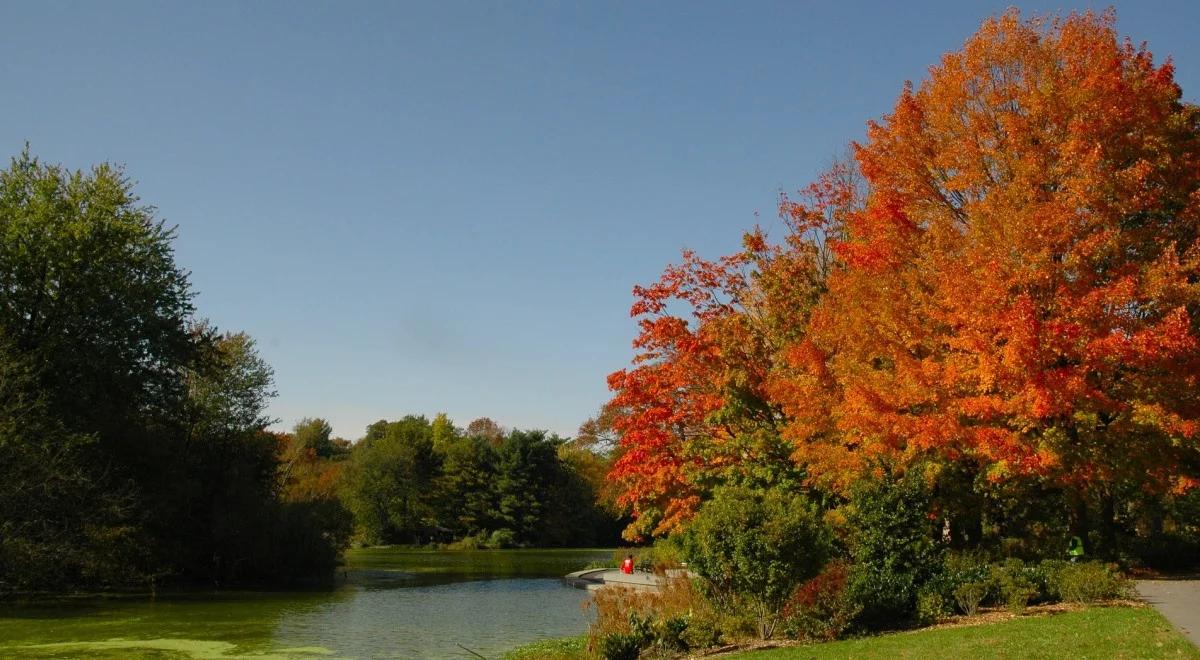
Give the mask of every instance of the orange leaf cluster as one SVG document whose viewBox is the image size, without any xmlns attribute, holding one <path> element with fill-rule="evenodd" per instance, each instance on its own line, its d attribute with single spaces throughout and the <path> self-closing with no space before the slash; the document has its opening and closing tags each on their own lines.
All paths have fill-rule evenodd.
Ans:
<svg viewBox="0 0 1200 660">
<path fill-rule="evenodd" d="M 961 50 L 946 55 L 919 86 L 906 85 L 892 113 L 869 125 L 867 141 L 854 145 L 854 164 L 838 165 L 795 201 L 784 197 L 779 208 L 791 234 L 775 246 L 758 230 L 745 237 L 746 252 L 712 263 L 689 254 L 654 286 L 637 289 L 633 315 L 642 318 L 634 369 L 610 376 L 623 452 L 611 474 L 636 515 L 655 511 L 654 533 L 667 530 L 689 515 L 703 495 L 696 472 L 694 447 L 730 432 L 728 416 L 715 415 L 739 388 L 749 388 L 773 413 L 770 425 L 789 441 L 811 484 L 838 492 L 881 461 L 900 469 L 917 461 L 973 461 L 994 479 L 1033 474 L 1076 487 L 1101 480 L 1139 479 L 1158 492 L 1197 483 L 1200 378 L 1200 109 L 1183 101 L 1170 64 L 1155 64 L 1148 49 L 1117 38 L 1112 13 L 1023 20 L 1015 10 L 987 21 Z M 672 314 L 674 304 L 687 308 L 690 316 Z"/>
</svg>

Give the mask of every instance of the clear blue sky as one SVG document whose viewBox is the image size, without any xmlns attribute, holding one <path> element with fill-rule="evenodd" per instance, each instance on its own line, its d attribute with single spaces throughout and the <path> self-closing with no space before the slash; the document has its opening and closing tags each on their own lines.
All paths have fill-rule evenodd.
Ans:
<svg viewBox="0 0 1200 660">
<path fill-rule="evenodd" d="M 177 260 L 192 273 L 200 313 L 224 329 L 249 331 L 276 372 L 278 396 L 270 412 L 287 428 L 303 416 L 325 416 L 338 434 L 355 439 L 374 420 L 445 411 L 460 425 L 486 415 L 509 427 L 544 428 L 569 435 L 607 399 L 605 374 L 628 364 L 635 327 L 628 315 L 631 286 L 650 281 L 687 246 L 711 257 L 736 250 L 742 230 L 758 222 L 773 227 L 776 195 L 803 186 L 850 140 L 862 137 L 865 121 L 888 111 L 906 79 L 919 80 L 943 52 L 957 48 L 984 17 L 1004 10 L 1007 2 L 783 2 L 674 3 L 390 2 L 28 2 L 0 5 L 0 148 L 14 155 L 27 140 L 42 159 L 81 168 L 102 160 L 124 163 L 138 193 L 179 229 Z M 1161 57 L 1173 55 L 1186 99 L 1200 95 L 1200 2 L 1118 2 L 1119 29 Z M 1090 6 L 1061 2 L 1020 5 L 1025 12 Z"/>
</svg>

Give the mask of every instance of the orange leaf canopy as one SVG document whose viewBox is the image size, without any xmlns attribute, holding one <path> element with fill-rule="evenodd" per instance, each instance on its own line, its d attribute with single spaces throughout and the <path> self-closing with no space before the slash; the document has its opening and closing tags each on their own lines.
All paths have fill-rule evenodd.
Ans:
<svg viewBox="0 0 1200 660">
<path fill-rule="evenodd" d="M 831 412 L 838 434 L 815 435 L 800 425 L 791 434 L 803 459 L 835 481 L 879 456 L 903 464 L 927 455 L 953 460 L 972 455 L 997 479 L 1010 474 L 1043 474 L 1078 483 L 1135 474 L 1166 488 L 1180 461 L 1193 454 L 1200 406 L 1197 313 L 1200 309 L 1200 130 L 1200 112 L 1183 103 L 1169 64 L 1155 66 L 1148 50 L 1117 39 L 1111 13 L 1024 21 L 1012 11 L 986 22 L 959 52 L 948 54 L 917 89 L 906 87 L 892 114 L 869 126 L 868 140 L 855 151 L 870 190 L 867 208 L 848 220 L 848 239 L 837 247 L 846 268 L 834 276 L 811 331 L 839 388 Z M 785 406 L 799 417 L 815 392 L 803 392 Z"/>
<path fill-rule="evenodd" d="M 771 245 L 760 230 L 746 236 L 745 252 L 710 263 L 689 253 L 655 285 L 637 289 L 633 315 L 641 318 L 635 366 L 609 376 L 621 453 L 610 476 L 639 520 L 632 534 L 667 532 L 690 516 L 704 496 L 704 487 L 747 455 L 713 450 L 752 429 L 786 438 L 810 486 L 838 492 L 882 464 L 899 470 L 916 463 L 967 464 L 994 480 L 1033 475 L 1068 488 L 1131 479 L 1150 491 L 1178 491 L 1200 482 L 1200 188 L 1200 110 L 1183 102 L 1170 63 L 1156 65 L 1148 50 L 1117 38 L 1111 13 L 1025 20 L 1014 10 L 986 22 L 959 51 L 945 55 L 919 86 L 906 85 L 892 113 L 869 125 L 867 140 L 854 148 L 856 168 L 838 165 L 805 191 L 801 201 L 781 200 L 781 213 L 791 232 L 781 244 Z M 748 394 L 766 414 L 755 420 L 731 414 L 731 401 Z"/>
</svg>

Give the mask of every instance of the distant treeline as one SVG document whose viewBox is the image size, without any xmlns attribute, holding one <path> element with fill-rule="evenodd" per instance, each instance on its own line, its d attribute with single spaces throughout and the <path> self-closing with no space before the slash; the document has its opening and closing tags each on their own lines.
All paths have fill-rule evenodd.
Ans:
<svg viewBox="0 0 1200 660">
<path fill-rule="evenodd" d="M 301 421 L 286 442 L 306 455 L 305 472 L 291 477 L 291 488 L 314 495 L 335 493 L 353 519 L 356 541 L 366 544 L 422 544 L 455 542 L 457 547 L 582 546 L 618 542 L 622 521 L 601 499 L 608 460 L 582 437 L 570 442 L 541 431 L 505 430 L 488 418 L 477 419 L 465 429 L 456 428 L 444 414 L 430 421 L 422 416 L 408 416 L 395 422 L 380 421 L 369 426 L 364 437 L 354 444 L 330 438 L 330 426 L 321 419 Z"/>
<path fill-rule="evenodd" d="M 174 231 L 138 200 L 121 169 L 103 164 L 83 173 L 41 163 L 26 150 L 0 173 L 0 592 L 111 588 L 150 588 L 167 583 L 239 584 L 304 582 L 328 578 L 353 534 L 368 542 L 416 542 L 485 534 L 488 542 L 542 544 L 590 543 L 610 533 L 615 524 L 595 503 L 601 455 L 532 431 L 504 435 L 459 432 L 444 418 L 373 424 L 360 444 L 335 442 L 322 422 L 307 419 L 293 435 L 267 432 L 266 406 L 272 395 L 272 373 L 246 334 L 221 332 L 197 316 L 187 274 L 173 261 Z"/>
</svg>

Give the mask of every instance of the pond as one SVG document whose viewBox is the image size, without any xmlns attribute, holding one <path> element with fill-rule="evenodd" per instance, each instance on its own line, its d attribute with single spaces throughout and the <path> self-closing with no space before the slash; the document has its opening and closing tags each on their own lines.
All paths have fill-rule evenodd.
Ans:
<svg viewBox="0 0 1200 660">
<path fill-rule="evenodd" d="M 578 635 L 587 629 L 586 592 L 566 586 L 559 578 L 594 561 L 612 559 L 612 550 L 506 550 L 453 552 L 384 548 L 348 551 L 342 585 L 332 590 L 295 592 L 197 591 L 147 597 L 124 597 L 0 605 L 0 657 L 67 658 L 85 657 L 224 658 L 474 658 L 465 648 L 491 659 L 520 644 L 543 638 Z"/>
</svg>

